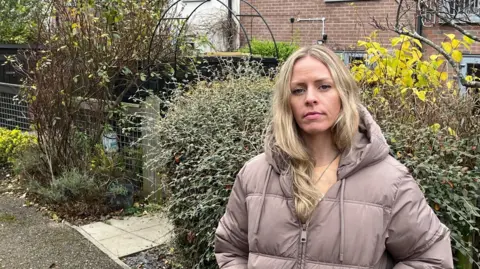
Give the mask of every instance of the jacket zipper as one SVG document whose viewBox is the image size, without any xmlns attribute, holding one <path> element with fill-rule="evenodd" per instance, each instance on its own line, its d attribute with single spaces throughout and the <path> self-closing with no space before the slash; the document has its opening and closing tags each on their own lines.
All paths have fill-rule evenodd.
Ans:
<svg viewBox="0 0 480 269">
<path fill-rule="evenodd" d="M 302 228 L 301 242 L 302 244 L 302 251 L 301 256 L 302 254 L 301 263 L 301 268 L 304 268 L 305 266 L 305 258 L 306 248 L 307 236 L 307 232 L 308 224 L 306 225 L 304 224 Z"/>
<path fill-rule="evenodd" d="M 300 269 L 304 268 L 305 255 L 306 249 L 307 236 L 307 232 L 308 224 L 302 224 L 302 227 L 300 241 L 301 246 L 300 251 L 299 257 L 300 257 L 299 267 Z"/>
<path fill-rule="evenodd" d="M 301 269 L 305 268 L 306 250 L 306 245 L 308 236 L 307 233 L 310 222 L 314 215 L 315 211 L 314 211 L 310 217 L 306 222 L 305 224 L 301 224 L 300 248 L 300 252 L 298 256 L 299 261 L 299 265 L 298 268 Z M 302 223 L 300 219 L 298 219 L 299 223 Z"/>
</svg>

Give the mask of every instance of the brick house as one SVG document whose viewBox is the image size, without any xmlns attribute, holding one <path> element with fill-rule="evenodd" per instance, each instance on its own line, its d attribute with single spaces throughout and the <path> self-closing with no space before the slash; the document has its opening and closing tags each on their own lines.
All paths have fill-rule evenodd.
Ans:
<svg viewBox="0 0 480 269">
<path fill-rule="evenodd" d="M 378 22 L 385 24 L 386 20 L 393 24 L 398 6 L 396 0 L 359 0 L 355 1 L 341 0 L 246 0 L 251 4 L 261 13 L 268 23 L 277 41 L 296 42 L 302 45 L 314 44 L 326 37 L 325 44 L 334 50 L 348 63 L 354 58 L 363 56 L 362 50 L 356 46 L 357 41 L 367 36 L 375 29 L 372 25 L 372 17 L 376 18 Z M 438 45 L 446 38 L 445 33 L 455 33 L 460 40 L 462 35 L 453 29 L 443 24 L 432 15 L 428 21 L 418 19 L 415 3 L 409 15 L 418 32 Z M 244 16 L 241 20 L 250 38 L 254 38 L 266 40 L 272 40 L 267 28 L 259 18 Z M 480 69 L 480 44 L 475 44 L 470 51 L 464 51 L 464 58 L 462 64 L 462 72 L 471 73 L 474 67 Z M 389 39 L 397 34 L 390 31 L 380 31 L 378 35 L 380 43 L 389 43 Z M 254 10 L 242 1 L 240 8 L 240 14 L 254 14 Z M 465 28 L 476 34 L 480 34 L 480 26 L 471 26 Z M 475 5 L 479 5 L 477 0 L 464 0 Z M 427 53 L 434 51 L 425 45 Z M 244 36 L 241 42 L 245 43 Z"/>
</svg>

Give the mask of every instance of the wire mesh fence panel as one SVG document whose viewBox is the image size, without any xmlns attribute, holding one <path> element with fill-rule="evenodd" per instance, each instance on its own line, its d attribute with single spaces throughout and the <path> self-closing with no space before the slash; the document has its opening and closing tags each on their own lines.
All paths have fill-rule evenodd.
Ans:
<svg viewBox="0 0 480 269">
<path fill-rule="evenodd" d="M 114 163 L 126 171 L 123 176 L 131 181 L 139 181 L 142 174 L 143 162 L 141 145 L 137 143 L 142 135 L 139 128 L 140 122 L 132 120 L 132 115 L 118 115 L 113 117 L 107 121 L 110 131 L 104 131 L 106 125 L 98 123 L 99 117 L 93 111 L 86 109 L 81 109 L 79 113 L 77 113 L 74 121 L 77 130 L 91 138 L 92 138 L 101 132 L 101 136 L 94 142 L 104 147 L 103 141 L 106 136 L 115 140 L 116 147 L 115 152 L 109 153 L 110 155 L 119 154 L 121 157 L 121 163 Z M 110 137 L 112 132 L 114 136 Z"/>
<path fill-rule="evenodd" d="M 140 129 L 140 120 L 135 118 L 131 115 L 120 114 L 113 117 L 107 123 L 112 127 L 112 131 L 116 134 L 115 138 L 118 144 L 118 151 L 116 154 L 121 155 L 122 163 L 114 165 L 122 165 L 125 172 L 123 176 L 132 181 L 139 183 L 142 176 L 143 164 L 141 145 L 137 143 L 142 135 Z M 19 91 L 20 87 L 12 84 L 0 83 L 0 127 L 10 129 L 19 129 L 23 131 L 33 131 L 31 128 L 31 119 L 27 103 L 21 100 L 17 95 Z M 101 145 L 103 137 L 93 137 L 103 130 L 104 125 L 97 121 L 102 117 L 96 117 L 95 112 L 85 109 L 75 114 L 74 124 L 77 130 L 88 136 L 92 140 L 99 139 L 93 142 Z"/>
<path fill-rule="evenodd" d="M 21 100 L 17 98 L 17 94 L 13 92 L 15 91 L 14 86 L 10 86 L 0 85 L 0 127 L 11 129 L 17 128 L 24 131 L 28 131 L 30 128 L 30 123 L 28 115 L 28 107 L 26 103 Z"/>
<path fill-rule="evenodd" d="M 143 163 L 142 158 L 143 154 L 141 146 L 138 142 L 142 135 L 140 128 L 140 123 L 138 119 L 132 119 L 122 124 L 118 124 L 119 120 L 111 120 L 110 123 L 113 126 L 118 138 L 119 144 L 119 149 L 122 153 L 124 157 L 126 170 L 134 173 L 138 177 L 142 176 Z"/>
</svg>

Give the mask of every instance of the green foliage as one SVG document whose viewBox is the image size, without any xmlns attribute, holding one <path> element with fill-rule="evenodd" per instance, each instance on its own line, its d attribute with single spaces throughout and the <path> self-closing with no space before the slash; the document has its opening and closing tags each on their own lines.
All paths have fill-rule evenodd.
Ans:
<svg viewBox="0 0 480 269">
<path fill-rule="evenodd" d="M 57 212 L 67 215 L 90 214 L 95 215 L 102 214 L 125 207 L 131 206 L 133 195 L 133 171 L 127 169 L 126 155 L 116 152 L 107 153 L 100 144 L 91 145 L 94 141 L 82 132 L 77 132 L 72 142 L 74 147 L 79 148 L 82 157 L 76 167 L 65 169 L 53 178 L 49 178 L 48 172 L 44 168 L 49 158 L 37 145 L 30 147 L 20 154 L 13 167 L 15 173 L 21 175 L 29 184 L 29 188 L 34 197 L 41 201 L 54 207 Z M 141 160 L 140 156 L 135 156 L 132 162 Z M 83 163 L 90 164 L 88 168 L 83 167 Z M 132 188 L 126 188 L 128 184 Z"/>
<path fill-rule="evenodd" d="M 259 55 L 263 57 L 276 57 L 275 43 L 272 41 L 267 41 L 252 39 L 251 42 L 252 55 Z M 292 44 L 287 42 L 276 42 L 278 50 L 278 58 L 280 61 L 284 61 L 295 51 L 300 47 L 296 44 Z M 246 45 L 240 49 L 241 52 L 246 53 L 250 53 L 248 45 Z"/>
<path fill-rule="evenodd" d="M 65 172 L 51 182 L 50 185 L 46 186 L 39 185 L 36 181 L 31 181 L 31 190 L 47 201 L 54 204 L 71 203 L 83 202 L 84 203 L 91 204 L 95 202 L 102 202 L 105 193 L 102 189 L 102 186 L 92 177 L 75 169 Z"/>
<path fill-rule="evenodd" d="M 36 24 L 34 16 L 37 11 L 40 11 L 41 7 L 41 1 L 33 0 L 0 0 L 0 43 L 10 43 L 21 44 L 28 43 L 32 38 L 33 33 L 32 29 Z"/>
<path fill-rule="evenodd" d="M 0 128 L 0 165 L 6 164 L 11 165 L 15 163 L 19 156 L 24 151 L 29 147 L 36 143 L 36 139 L 35 136 L 29 134 L 21 131 L 17 129 L 11 130 Z"/>
<path fill-rule="evenodd" d="M 168 4 L 166 0 L 141 1 L 107 0 L 94 1 L 88 0 L 50 0 L 43 11 L 51 27 L 46 27 L 42 24 L 33 29 L 36 43 L 42 44 L 42 49 L 21 51 L 17 58 L 9 59 L 23 78 L 23 87 L 19 98 L 28 103 L 30 120 L 38 140 L 38 146 L 25 154 L 21 162 L 15 165 L 15 170 L 29 180 L 37 182 L 41 189 L 40 196 L 46 197 L 45 201 L 58 203 L 59 200 L 51 197 L 60 197 L 73 203 L 79 200 L 76 196 L 48 195 L 48 190 L 55 194 L 61 193 L 57 184 L 64 184 L 65 173 L 75 171 L 86 177 L 95 178 L 104 196 L 108 195 L 112 201 L 126 193 L 120 187 L 136 179 L 136 174 L 141 168 L 141 151 L 136 147 L 123 147 L 116 153 L 105 153 L 101 145 L 104 126 L 109 122 L 115 121 L 116 132 L 127 126 L 118 119 L 126 115 L 121 110 L 127 92 L 133 92 L 143 85 L 147 79 L 144 68 L 149 55 L 153 59 L 151 64 L 155 65 L 173 58 L 173 43 L 170 34 L 172 24 L 169 19 L 157 29 L 156 35 L 152 35 L 163 11 Z M 94 199 L 88 203 L 93 206 L 98 200 Z M 86 178 L 77 177 L 78 182 Z M 148 49 L 152 40 L 152 50 Z"/>
<path fill-rule="evenodd" d="M 106 181 L 114 179 L 117 181 L 125 182 L 132 179 L 136 176 L 135 173 L 140 171 L 134 171 L 127 169 L 127 165 L 128 159 L 132 159 L 130 161 L 131 166 L 137 168 L 141 166 L 141 162 L 142 154 L 141 150 L 133 147 L 127 149 L 125 148 L 120 152 L 116 152 L 108 153 L 103 149 L 103 145 L 99 144 L 95 145 L 93 153 L 89 156 L 90 162 L 90 166 L 87 171 L 98 179 Z"/>
<path fill-rule="evenodd" d="M 52 178 L 73 167 L 85 172 L 89 169 L 90 161 L 89 157 L 95 150 L 94 145 L 99 143 L 105 123 L 112 119 L 128 92 L 135 92 L 147 79 L 143 69 L 149 55 L 155 60 L 152 64 L 172 58 L 172 39 L 165 36 L 169 23 L 161 26 L 153 37 L 154 29 L 167 3 L 166 0 L 143 1 L 103 0 L 99 1 L 81 0 L 50 0 L 44 13 L 52 27 L 45 27 L 43 23 L 34 29 L 35 42 L 42 45 L 42 50 L 28 50 L 20 52 L 18 61 L 10 60 L 21 75 L 24 83 L 20 97 L 28 103 L 32 126 L 37 134 L 40 150 L 44 155 L 43 169 L 48 172 L 43 174 Z M 93 142 L 86 147 L 80 147 L 76 145 L 78 131 L 85 132 Z M 152 39 L 152 51 L 148 50 Z"/>
<path fill-rule="evenodd" d="M 29 147 L 20 153 L 19 154 L 12 166 L 12 169 L 15 175 L 19 175 L 23 178 L 32 179 L 37 178 L 35 179 L 45 178 L 42 174 L 45 170 L 43 168 L 44 164 L 41 157 L 42 155 L 38 145 L 33 145 L 35 146 Z"/>
<path fill-rule="evenodd" d="M 480 143 L 480 132 L 467 137 L 458 137 L 452 136 L 447 127 L 436 131 L 428 127 L 419 129 L 414 126 L 403 124 L 398 124 L 393 121 L 385 121 L 382 125 L 395 156 L 408 167 L 424 192 L 430 205 L 441 220 L 450 228 L 453 248 L 466 256 L 477 256 L 479 252 L 466 239 L 480 231 L 475 219 L 480 217 L 480 211 L 477 202 L 480 192 L 479 182 L 480 178 L 480 151 L 478 147 Z"/>
<path fill-rule="evenodd" d="M 263 150 L 262 143 L 262 134 L 267 124 L 272 82 L 267 78 L 259 76 L 262 67 L 243 64 L 237 68 L 227 64 L 221 71 L 230 74 L 223 80 L 215 79 L 211 82 L 199 82 L 186 94 L 175 99 L 164 119 L 160 111 L 146 116 L 144 134 L 152 134 L 143 138 L 155 142 L 146 157 L 149 166 L 155 169 L 159 169 L 164 181 L 164 188 L 167 193 L 168 215 L 175 227 L 177 248 L 180 252 L 187 268 L 216 268 L 213 250 L 214 229 L 223 213 L 235 176 L 246 161 Z"/>
<path fill-rule="evenodd" d="M 429 203 L 439 217 L 451 230 L 454 251 L 470 258 L 477 257 L 479 252 L 471 244 L 472 235 L 479 232 L 475 217 L 480 217 L 480 210 L 477 204 L 477 199 L 480 192 L 478 180 L 480 179 L 480 113 L 475 107 L 475 96 L 470 95 L 460 96 L 456 81 L 448 79 L 447 73 L 442 71 L 444 59 L 438 55 L 431 56 L 425 60 L 419 59 L 419 50 L 414 45 L 421 46 L 417 40 L 401 36 L 392 39 L 392 48 L 381 47 L 372 37 L 358 43 L 367 48 L 366 63 L 352 66 L 352 72 L 361 88 L 363 101 L 381 126 L 395 156 L 408 167 L 424 192 Z M 442 46 L 451 46 L 450 54 L 462 45 L 468 48 L 468 41 L 459 41 L 448 34 L 448 41 Z"/>
</svg>

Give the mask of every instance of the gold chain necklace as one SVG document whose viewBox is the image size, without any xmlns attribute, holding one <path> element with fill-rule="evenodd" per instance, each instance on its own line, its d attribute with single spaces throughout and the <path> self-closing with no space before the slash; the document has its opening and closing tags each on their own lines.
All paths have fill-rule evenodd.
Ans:
<svg viewBox="0 0 480 269">
<path fill-rule="evenodd" d="M 331 165 L 338 157 L 340 154 L 341 153 L 337 153 L 337 154 L 334 158 L 327 166 L 324 171 L 323 171 L 319 177 L 314 183 L 315 184 L 317 184 L 321 179 L 324 175 L 325 173 Z"/>
</svg>

